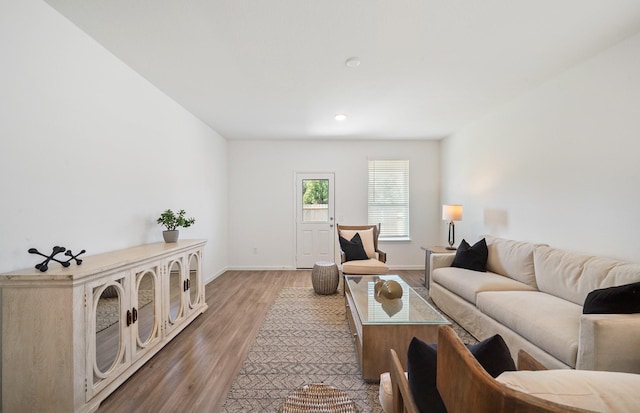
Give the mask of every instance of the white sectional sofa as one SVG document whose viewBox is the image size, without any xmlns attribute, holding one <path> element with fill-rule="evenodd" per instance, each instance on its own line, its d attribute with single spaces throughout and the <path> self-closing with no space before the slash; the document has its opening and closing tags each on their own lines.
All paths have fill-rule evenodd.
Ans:
<svg viewBox="0 0 640 413">
<path fill-rule="evenodd" d="M 536 244 L 486 236 L 488 251 L 487 272 L 473 271 L 450 266 L 455 254 L 431 254 L 429 294 L 437 306 L 481 341 L 497 333 L 503 337 L 515 360 L 519 350 L 524 349 L 549 368 L 569 368 L 640 373 L 640 314 L 583 314 L 583 302 L 591 290 L 632 283 L 640 281 L 640 265 L 599 257 L 583 255 Z"/>
</svg>

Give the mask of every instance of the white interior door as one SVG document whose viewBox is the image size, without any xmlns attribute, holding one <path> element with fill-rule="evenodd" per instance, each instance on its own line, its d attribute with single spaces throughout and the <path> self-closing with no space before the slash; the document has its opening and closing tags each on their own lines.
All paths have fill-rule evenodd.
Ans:
<svg viewBox="0 0 640 413">
<path fill-rule="evenodd" d="M 334 261 L 335 230 L 334 211 L 334 173 L 296 173 L 295 181 L 296 191 L 296 268 L 312 268 L 316 261 Z"/>
</svg>

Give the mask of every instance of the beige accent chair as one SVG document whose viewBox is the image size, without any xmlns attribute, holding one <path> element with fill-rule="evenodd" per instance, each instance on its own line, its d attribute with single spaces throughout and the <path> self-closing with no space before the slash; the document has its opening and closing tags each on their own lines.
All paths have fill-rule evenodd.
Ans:
<svg viewBox="0 0 640 413">
<path fill-rule="evenodd" d="M 340 249 L 342 269 L 343 274 L 370 275 L 375 275 L 386 274 L 390 271 L 386 264 L 386 253 L 378 249 L 378 240 L 380 229 L 380 224 L 374 225 L 348 226 L 337 224 L 337 229 L 338 235 L 350 241 L 357 232 L 362 240 L 364 249 L 370 259 L 364 260 L 360 260 L 346 261 L 346 254 Z"/>
<path fill-rule="evenodd" d="M 479 413 L 553 413 L 619 412 L 634 411 L 640 401 L 637 389 L 640 388 L 640 374 L 563 369 L 548 370 L 522 349 L 518 354 L 518 371 L 504 373 L 494 379 L 482 367 L 450 326 L 440 326 L 438 335 L 437 388 L 449 413 L 465 413 L 471 411 Z M 391 360 L 392 404 L 394 413 L 419 413 L 412 396 L 403 367 L 395 351 L 390 349 Z"/>
</svg>

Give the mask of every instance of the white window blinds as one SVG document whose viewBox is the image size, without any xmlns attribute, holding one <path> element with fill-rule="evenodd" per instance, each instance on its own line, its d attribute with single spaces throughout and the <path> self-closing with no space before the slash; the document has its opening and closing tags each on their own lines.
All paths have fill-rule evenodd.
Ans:
<svg viewBox="0 0 640 413">
<path fill-rule="evenodd" d="M 368 220 L 369 224 L 381 223 L 381 229 L 380 238 L 409 238 L 409 160 L 368 160 Z"/>
</svg>

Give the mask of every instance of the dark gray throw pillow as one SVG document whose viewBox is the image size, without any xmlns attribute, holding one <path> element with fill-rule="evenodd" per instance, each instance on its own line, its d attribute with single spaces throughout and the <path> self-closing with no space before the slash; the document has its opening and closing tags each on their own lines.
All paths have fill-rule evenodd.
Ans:
<svg viewBox="0 0 640 413">
<path fill-rule="evenodd" d="M 407 361 L 408 383 L 416 405 L 421 412 L 446 413 L 446 408 L 440 396 L 436 386 L 437 368 L 437 344 L 428 344 L 414 336 L 409 346 L 407 354 Z M 508 348 L 500 335 L 495 335 L 475 345 L 467 345 L 470 351 L 487 372 L 494 378 L 505 371 L 515 371 L 516 367 Z M 454 374 L 456 372 L 448 372 Z"/>
<path fill-rule="evenodd" d="M 601 289 L 592 290 L 587 296 L 583 308 L 583 314 L 623 314 L 640 313 L 640 282 Z"/>
<path fill-rule="evenodd" d="M 360 260 L 366 260 L 369 258 L 366 253 L 363 246 L 359 233 L 356 233 L 351 240 L 348 240 L 339 235 L 339 240 L 342 251 L 345 253 L 347 261 Z"/>
<path fill-rule="evenodd" d="M 414 337 L 410 343 L 407 353 L 407 362 L 408 384 L 416 405 L 421 412 L 446 413 L 446 408 L 440 396 L 436 386 L 437 371 L 437 344 L 428 344 L 419 339 Z"/>
<path fill-rule="evenodd" d="M 488 257 L 488 250 L 485 238 L 483 238 L 475 244 L 471 246 L 463 239 L 458 248 L 451 266 L 475 271 L 486 272 L 486 265 Z"/>
<path fill-rule="evenodd" d="M 467 345 L 470 351 L 487 372 L 494 378 L 506 371 L 515 371 L 516 367 L 515 363 L 506 344 L 500 335 L 495 335 L 475 345 Z"/>
</svg>

